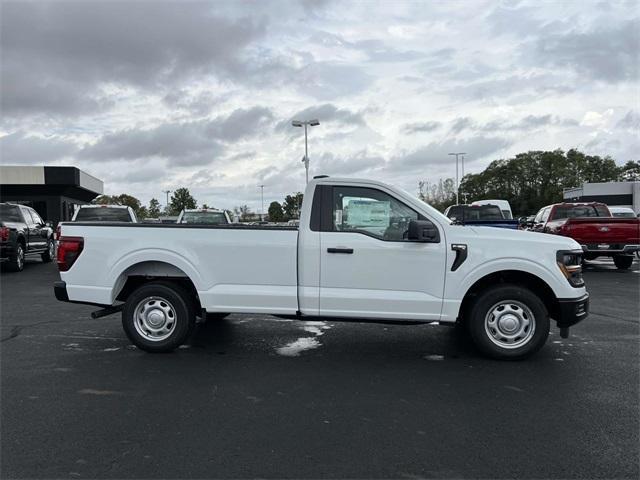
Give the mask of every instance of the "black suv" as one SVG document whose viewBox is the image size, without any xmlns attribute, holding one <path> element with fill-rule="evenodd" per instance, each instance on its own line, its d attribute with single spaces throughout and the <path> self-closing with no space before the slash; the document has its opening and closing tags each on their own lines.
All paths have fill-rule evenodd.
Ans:
<svg viewBox="0 0 640 480">
<path fill-rule="evenodd" d="M 9 269 L 15 271 L 21 271 L 24 267 L 25 256 L 41 255 L 43 262 L 51 262 L 55 257 L 55 245 L 52 225 L 44 222 L 37 212 L 28 206 L 6 203 L 0 203 L 0 262 Z"/>
</svg>

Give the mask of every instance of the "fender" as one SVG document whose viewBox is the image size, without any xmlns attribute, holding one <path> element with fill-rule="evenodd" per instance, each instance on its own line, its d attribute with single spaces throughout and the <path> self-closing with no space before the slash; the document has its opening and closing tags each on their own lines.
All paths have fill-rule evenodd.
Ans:
<svg viewBox="0 0 640 480">
<path fill-rule="evenodd" d="M 522 271 L 533 275 L 539 278 L 547 284 L 558 298 L 568 297 L 567 292 L 571 287 L 567 282 L 566 289 L 562 289 L 563 285 L 559 283 L 559 278 L 560 272 L 552 272 L 545 264 L 537 263 L 525 258 L 511 257 L 503 257 L 503 258 L 487 261 L 476 266 L 466 274 L 457 284 L 456 290 L 457 295 L 446 295 L 447 298 L 456 298 L 461 292 L 465 292 L 459 299 L 462 300 L 471 287 L 479 280 L 488 275 L 501 271 Z"/>
<path fill-rule="evenodd" d="M 110 269 L 106 276 L 106 283 L 112 290 L 112 296 L 115 297 L 116 293 L 117 283 L 120 279 L 121 275 L 129 268 L 139 263 L 153 261 L 165 263 L 180 269 L 193 283 L 197 290 L 202 290 L 206 289 L 202 278 L 194 264 L 190 262 L 187 258 L 172 251 L 164 249 L 142 249 L 131 252 L 116 262 Z"/>
</svg>

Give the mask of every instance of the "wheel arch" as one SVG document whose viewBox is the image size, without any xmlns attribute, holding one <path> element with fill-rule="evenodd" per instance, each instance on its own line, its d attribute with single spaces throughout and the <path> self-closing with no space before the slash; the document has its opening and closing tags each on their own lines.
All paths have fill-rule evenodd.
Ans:
<svg viewBox="0 0 640 480">
<path fill-rule="evenodd" d="M 485 275 L 474 282 L 466 291 L 460 306 L 458 318 L 463 320 L 467 311 L 471 306 L 475 298 L 483 291 L 490 287 L 501 284 L 512 284 L 522 286 L 530 290 L 542 300 L 546 307 L 550 317 L 556 319 L 559 313 L 559 307 L 558 298 L 549 284 L 543 279 L 532 273 L 521 270 L 500 270 Z"/>
<path fill-rule="evenodd" d="M 173 264 L 165 261 L 155 260 L 143 260 L 129 266 L 120 273 L 114 283 L 114 287 L 112 292 L 113 300 L 126 301 L 129 296 L 134 291 L 142 285 L 156 281 L 162 281 L 179 285 L 191 295 L 198 312 L 201 307 L 197 287 L 193 280 L 185 271 Z"/>
</svg>

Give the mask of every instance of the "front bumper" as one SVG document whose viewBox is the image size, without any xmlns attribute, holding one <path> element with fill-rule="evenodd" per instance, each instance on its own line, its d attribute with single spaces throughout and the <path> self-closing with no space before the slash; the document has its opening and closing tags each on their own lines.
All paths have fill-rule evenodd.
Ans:
<svg viewBox="0 0 640 480">
<path fill-rule="evenodd" d="M 589 294 L 587 293 L 583 296 L 578 298 L 568 299 L 558 299 L 559 308 L 558 317 L 556 320 L 559 328 L 567 328 L 580 322 L 588 317 L 589 309 Z"/>
</svg>

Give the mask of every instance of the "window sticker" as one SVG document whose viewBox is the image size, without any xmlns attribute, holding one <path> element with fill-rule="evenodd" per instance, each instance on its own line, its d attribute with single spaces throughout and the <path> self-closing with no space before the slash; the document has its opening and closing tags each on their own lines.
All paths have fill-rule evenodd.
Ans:
<svg viewBox="0 0 640 480">
<path fill-rule="evenodd" d="M 347 222 L 350 227 L 362 228 L 373 227 L 386 227 L 389 225 L 391 205 L 389 201 L 363 200 L 349 200 L 346 209 L 346 216 Z"/>
</svg>

